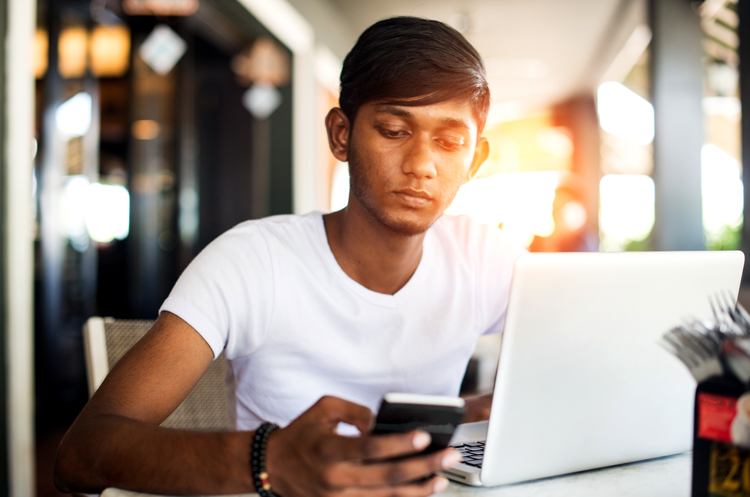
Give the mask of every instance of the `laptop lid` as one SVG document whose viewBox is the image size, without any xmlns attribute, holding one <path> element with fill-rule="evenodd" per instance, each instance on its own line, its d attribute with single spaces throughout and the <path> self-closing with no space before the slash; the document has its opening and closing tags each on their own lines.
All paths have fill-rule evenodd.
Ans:
<svg viewBox="0 0 750 497">
<path fill-rule="evenodd" d="M 481 475 L 482 485 L 491 486 L 529 480 L 684 452 L 692 448 L 693 399 L 695 383 L 685 367 L 656 343 L 661 335 L 687 317 L 711 317 L 708 296 L 727 289 L 737 296 L 745 256 L 739 251 L 725 252 L 662 252 L 527 254 L 518 259 L 513 277 Z"/>
</svg>

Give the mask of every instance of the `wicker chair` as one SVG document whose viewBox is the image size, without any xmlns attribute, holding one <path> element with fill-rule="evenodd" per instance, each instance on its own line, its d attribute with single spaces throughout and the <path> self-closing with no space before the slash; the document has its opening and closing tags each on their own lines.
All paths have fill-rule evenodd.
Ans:
<svg viewBox="0 0 750 497">
<path fill-rule="evenodd" d="M 225 381 L 228 368 L 226 360 L 222 354 L 218 359 L 214 360 L 190 393 L 175 410 L 161 425 L 165 427 L 206 431 L 220 431 L 233 429 L 229 421 L 227 402 L 227 391 Z M 110 318 L 92 317 L 86 323 L 83 330 L 89 395 L 92 396 L 112 367 L 151 327 L 154 322 L 145 320 L 117 320 Z"/>
</svg>

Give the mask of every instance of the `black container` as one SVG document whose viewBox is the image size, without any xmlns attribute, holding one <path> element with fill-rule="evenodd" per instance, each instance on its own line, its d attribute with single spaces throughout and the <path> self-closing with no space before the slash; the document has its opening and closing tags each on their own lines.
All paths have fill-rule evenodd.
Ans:
<svg viewBox="0 0 750 497">
<path fill-rule="evenodd" d="M 691 497 L 750 497 L 750 450 L 734 446 L 720 427 L 734 409 L 737 398 L 746 391 L 745 386 L 732 376 L 711 378 L 698 384 L 696 391 L 694 413 L 694 441 L 692 489 Z M 719 429 L 712 429 L 712 420 L 708 417 L 718 417 L 718 423 L 714 423 Z"/>
</svg>

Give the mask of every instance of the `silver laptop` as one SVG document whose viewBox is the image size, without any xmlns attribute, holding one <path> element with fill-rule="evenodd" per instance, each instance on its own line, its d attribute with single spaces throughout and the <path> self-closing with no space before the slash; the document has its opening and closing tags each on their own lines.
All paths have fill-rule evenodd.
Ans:
<svg viewBox="0 0 750 497">
<path fill-rule="evenodd" d="M 453 480 L 477 486 L 497 486 L 680 453 L 692 448 L 693 399 L 695 383 L 683 364 L 656 343 L 662 334 L 688 317 L 710 318 L 709 296 L 729 289 L 737 297 L 744 260 L 742 252 L 677 252 L 526 254 L 517 261 L 512 282 L 490 420 L 460 426 L 452 441 L 464 455 L 464 462 L 443 474 Z"/>
</svg>

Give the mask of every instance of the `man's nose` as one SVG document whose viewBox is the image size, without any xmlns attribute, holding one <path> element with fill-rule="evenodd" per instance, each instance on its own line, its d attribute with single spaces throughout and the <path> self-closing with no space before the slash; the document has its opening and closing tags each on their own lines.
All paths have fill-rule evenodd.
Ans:
<svg viewBox="0 0 750 497">
<path fill-rule="evenodd" d="M 412 175 L 421 179 L 431 179 L 435 177 L 437 173 L 434 157 L 431 152 L 429 139 L 421 137 L 415 137 L 409 147 L 402 166 L 403 173 L 407 175 Z"/>
</svg>

